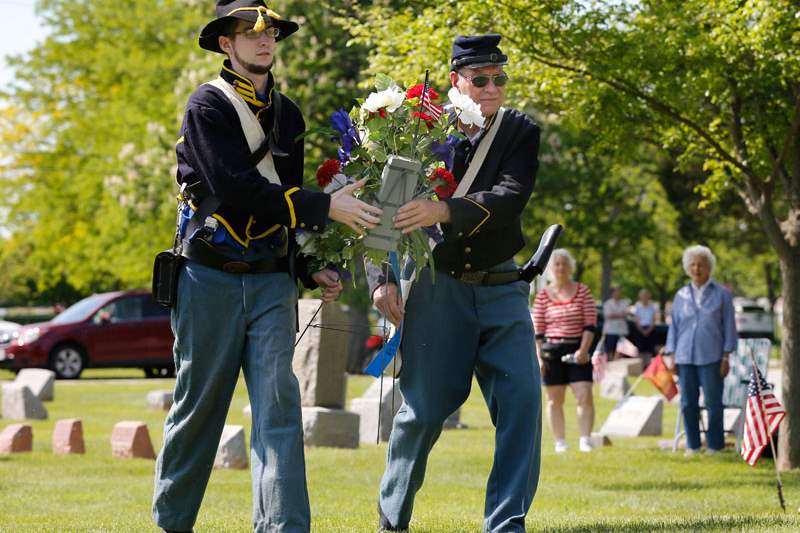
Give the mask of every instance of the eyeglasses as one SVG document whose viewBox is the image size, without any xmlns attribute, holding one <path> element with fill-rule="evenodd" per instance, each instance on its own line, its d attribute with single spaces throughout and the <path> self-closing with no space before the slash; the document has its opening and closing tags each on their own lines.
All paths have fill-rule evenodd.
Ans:
<svg viewBox="0 0 800 533">
<path fill-rule="evenodd" d="M 478 88 L 482 88 L 487 86 L 491 79 L 496 87 L 501 87 L 505 86 L 509 79 L 507 74 L 503 72 L 495 75 L 478 75 L 470 77 L 458 71 L 459 76 L 469 81 L 474 86 Z"/>
<path fill-rule="evenodd" d="M 259 39 L 262 35 L 271 38 L 276 38 L 280 36 L 280 29 L 274 26 L 270 26 L 261 31 L 256 31 L 252 28 L 242 31 L 233 32 L 236 34 L 243 34 L 246 39 L 254 41 Z"/>
</svg>

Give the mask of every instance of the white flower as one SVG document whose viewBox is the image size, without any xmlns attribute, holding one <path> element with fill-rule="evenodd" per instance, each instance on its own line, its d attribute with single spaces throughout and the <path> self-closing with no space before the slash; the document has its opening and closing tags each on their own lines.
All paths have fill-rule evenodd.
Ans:
<svg viewBox="0 0 800 533">
<path fill-rule="evenodd" d="M 480 105 L 472 100 L 469 96 L 462 94 L 457 88 L 453 87 L 448 92 L 448 98 L 456 110 L 459 120 L 466 125 L 474 125 L 480 127 L 484 127 L 484 118 L 481 111 Z"/>
<path fill-rule="evenodd" d="M 393 86 L 382 91 L 370 93 L 361 108 L 373 113 L 378 112 L 379 109 L 384 108 L 391 113 L 401 106 L 405 99 L 405 95 L 397 86 Z"/>
<path fill-rule="evenodd" d="M 296 241 L 303 253 L 308 255 L 313 254 L 316 250 L 314 235 L 310 232 L 300 230 L 296 232 L 295 237 Z"/>
</svg>

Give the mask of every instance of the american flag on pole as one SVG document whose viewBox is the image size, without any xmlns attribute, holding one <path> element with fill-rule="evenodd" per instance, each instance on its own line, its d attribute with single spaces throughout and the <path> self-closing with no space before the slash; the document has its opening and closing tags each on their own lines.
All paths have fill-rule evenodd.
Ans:
<svg viewBox="0 0 800 533">
<path fill-rule="evenodd" d="M 432 116 L 434 120 L 438 120 L 441 116 L 443 111 L 442 107 L 435 104 L 431 101 L 430 89 L 426 86 L 421 96 L 420 102 L 422 107 Z"/>
<path fill-rule="evenodd" d="M 745 419 L 741 455 L 748 464 L 755 466 L 763 451 L 770 443 L 771 436 L 777 429 L 785 415 L 785 411 L 772 392 L 772 386 L 767 384 L 759 371 L 755 368 L 751 373 L 751 377 L 747 392 L 748 396 L 745 413 Z"/>
</svg>

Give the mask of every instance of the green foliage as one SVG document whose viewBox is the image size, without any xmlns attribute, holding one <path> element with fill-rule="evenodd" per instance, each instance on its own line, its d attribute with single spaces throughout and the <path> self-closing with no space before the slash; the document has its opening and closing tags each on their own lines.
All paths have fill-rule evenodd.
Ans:
<svg viewBox="0 0 800 533">
<path fill-rule="evenodd" d="M 51 32 L 47 39 L 27 56 L 10 61 L 18 74 L 9 98 L 8 119 L 0 129 L 3 178 L 0 182 L 2 202 L 9 210 L 7 226 L 14 236 L 2 244 L 3 271 L 11 273 L 9 292 L 2 292 L 2 299 L 45 299 L 59 293 L 71 300 L 79 294 L 121 287 L 145 286 L 149 283 L 150 257 L 169 244 L 174 216 L 174 157 L 172 150 L 186 93 L 176 91 L 176 81 L 189 77 L 197 30 L 207 16 L 187 0 L 139 0 L 123 7 L 109 0 L 86 2 L 47 0 L 39 3 L 39 10 Z M 14 260 L 26 249 L 25 261 L 14 267 Z"/>
<path fill-rule="evenodd" d="M 213 3 L 194 0 L 136 0 L 123 5 L 109 0 L 85 1 L 41 0 L 37 8 L 51 34 L 29 54 L 9 61 L 18 76 L 0 113 L 0 213 L 11 236 L 0 241 L 0 301 L 24 303 L 35 301 L 72 301 L 89 292 L 149 285 L 152 255 L 169 246 L 174 229 L 175 163 L 174 148 L 186 99 L 198 85 L 215 77 L 223 57 L 198 49 L 197 32 L 214 16 Z M 279 89 L 299 104 L 310 127 L 326 124 L 331 111 L 351 103 L 365 58 L 363 47 L 346 45 L 349 35 L 337 21 L 356 8 L 351 4 L 290 0 L 275 8 L 283 15 L 301 23 L 301 31 L 280 44 L 275 69 Z M 307 143 L 306 169 L 311 175 L 321 160 L 320 138 Z"/>
<path fill-rule="evenodd" d="M 630 266 L 639 265 L 639 252 L 651 248 L 645 259 L 669 256 L 668 264 L 680 274 L 678 250 L 696 240 L 731 249 L 732 262 L 738 247 L 742 255 L 764 257 L 750 267 L 751 273 L 772 262 L 770 251 L 788 254 L 787 244 L 800 242 L 800 229 L 794 215 L 800 207 L 800 137 L 797 132 L 800 85 L 800 41 L 795 6 L 789 1 L 692 0 L 684 2 L 597 2 L 508 0 L 490 1 L 467 0 L 422 6 L 410 5 L 394 10 L 374 6 L 349 27 L 355 41 L 370 47 L 370 71 L 390 71 L 403 78 L 427 66 L 434 69 L 435 79 L 445 80 L 450 43 L 455 35 L 502 31 L 502 48 L 510 56 L 508 102 L 541 118 L 547 143 L 557 128 L 567 126 L 582 133 L 585 138 L 562 141 L 563 157 L 551 159 L 549 148 L 544 142 L 540 177 L 525 221 L 534 237 L 547 221 L 566 221 L 565 244 L 577 247 L 588 270 L 603 251 L 613 249 L 624 265 L 623 282 Z M 656 197 L 674 189 L 669 182 L 652 183 L 665 174 L 651 162 L 663 159 L 692 180 L 691 197 L 673 198 L 679 216 L 658 215 L 658 210 L 670 209 Z M 573 155 L 574 149 L 588 147 L 593 156 L 595 175 L 583 171 L 581 179 L 570 179 L 572 171 L 581 169 Z M 610 223 L 608 210 L 624 206 L 617 225 Z M 674 286 L 674 282 L 660 275 L 657 285 Z M 677 223 L 696 231 L 674 231 Z M 663 259 L 652 259 L 651 268 L 664 263 Z M 756 224 L 768 239 L 759 239 Z M 746 223 L 749 230 L 733 229 Z"/>
</svg>

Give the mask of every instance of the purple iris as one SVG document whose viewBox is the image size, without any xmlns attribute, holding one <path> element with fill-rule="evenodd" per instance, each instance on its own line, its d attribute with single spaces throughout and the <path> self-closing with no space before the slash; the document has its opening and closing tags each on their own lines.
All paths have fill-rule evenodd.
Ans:
<svg viewBox="0 0 800 533">
<path fill-rule="evenodd" d="M 340 109 L 332 114 L 330 119 L 332 129 L 339 133 L 339 140 L 342 146 L 338 151 L 340 161 L 344 164 L 348 162 L 354 145 L 361 142 L 351 120 L 348 113 L 344 109 Z"/>
<path fill-rule="evenodd" d="M 330 262 L 327 266 L 328 269 L 333 271 L 339 274 L 341 280 L 348 282 L 352 279 L 352 274 L 349 269 L 344 269 Z"/>
<path fill-rule="evenodd" d="M 421 228 L 425 234 L 437 244 L 441 244 L 444 240 L 443 236 L 441 232 L 436 225 L 432 226 L 424 227 Z"/>
<path fill-rule="evenodd" d="M 455 147 L 461 139 L 457 136 L 453 135 L 449 135 L 443 144 L 436 141 L 432 142 L 431 150 L 436 159 L 445 163 L 445 165 L 448 170 L 452 170 L 453 162 L 455 151 Z"/>
<path fill-rule="evenodd" d="M 340 109 L 331 114 L 330 118 L 331 126 L 334 130 L 343 135 L 347 133 L 349 129 L 353 127 L 351 120 L 348 113 L 344 109 Z"/>
</svg>

